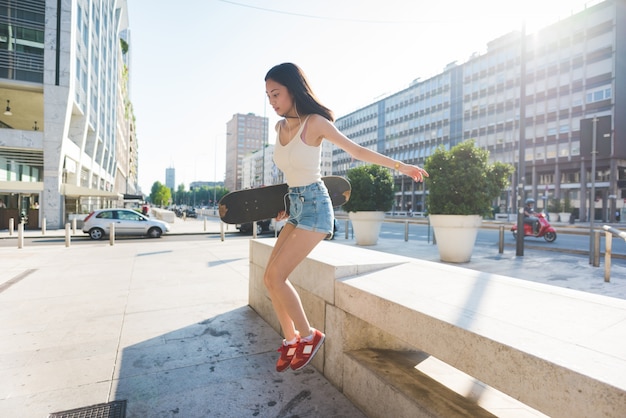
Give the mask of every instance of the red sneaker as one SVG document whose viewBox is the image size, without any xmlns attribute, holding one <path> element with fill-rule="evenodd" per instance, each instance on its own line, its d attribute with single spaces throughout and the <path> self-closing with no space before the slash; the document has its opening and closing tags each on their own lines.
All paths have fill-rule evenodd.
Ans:
<svg viewBox="0 0 626 418">
<path fill-rule="evenodd" d="M 277 351 L 281 353 L 280 357 L 276 364 L 276 369 L 279 373 L 285 370 L 289 367 L 298 347 L 299 339 L 300 338 L 296 337 L 298 341 L 295 343 L 290 345 L 286 345 L 284 340 L 281 346 Z"/>
<path fill-rule="evenodd" d="M 304 339 L 300 339 L 294 356 L 289 366 L 294 370 L 299 370 L 305 367 L 312 359 L 321 346 L 325 338 L 325 334 L 316 329 L 314 329 L 313 337 L 311 341 L 305 341 Z"/>
</svg>

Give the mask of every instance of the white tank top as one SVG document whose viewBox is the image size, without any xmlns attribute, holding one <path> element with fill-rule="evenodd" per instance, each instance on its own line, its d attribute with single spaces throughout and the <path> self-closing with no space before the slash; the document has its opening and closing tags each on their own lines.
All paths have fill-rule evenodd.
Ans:
<svg viewBox="0 0 626 418">
<path fill-rule="evenodd" d="M 277 167 L 284 173 L 287 184 L 291 187 L 297 187 L 304 186 L 321 181 L 321 146 L 310 146 L 305 143 L 303 137 L 303 132 L 309 117 L 307 117 L 301 125 L 298 131 L 288 144 L 283 146 L 280 142 L 280 124 L 278 127 L 273 159 Z"/>
</svg>

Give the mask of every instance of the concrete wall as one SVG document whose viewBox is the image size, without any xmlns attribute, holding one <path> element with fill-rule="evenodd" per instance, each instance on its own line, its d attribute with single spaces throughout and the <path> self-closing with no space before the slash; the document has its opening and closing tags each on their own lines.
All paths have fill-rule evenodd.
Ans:
<svg viewBox="0 0 626 418">
<path fill-rule="evenodd" d="M 341 357 L 344 351 L 372 346 L 390 348 L 409 348 L 400 342 L 392 343 L 393 337 L 364 323 L 357 318 L 346 316 L 345 312 L 335 307 L 335 285 L 338 280 L 410 262 L 408 258 L 371 251 L 343 251 L 337 252 L 337 247 L 323 242 L 313 253 L 298 266 L 289 279 L 298 291 L 311 325 L 334 337 L 326 341 L 313 361 L 314 367 L 321 371 L 328 370 L 328 377 L 336 386 L 341 387 L 342 372 L 341 368 L 342 362 Z M 249 303 L 277 332 L 281 333 L 280 325 L 274 313 L 271 301 L 263 282 L 263 275 L 266 263 L 273 248 L 274 239 L 250 240 L 250 260 Z M 343 337 L 345 327 L 361 331 L 356 333 L 348 333 Z M 325 367 L 325 362 L 329 362 L 329 367 Z"/>
</svg>

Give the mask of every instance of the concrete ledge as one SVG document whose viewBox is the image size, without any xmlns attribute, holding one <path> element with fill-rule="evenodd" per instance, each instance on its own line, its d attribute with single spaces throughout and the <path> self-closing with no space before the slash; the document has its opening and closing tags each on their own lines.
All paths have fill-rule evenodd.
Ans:
<svg viewBox="0 0 626 418">
<path fill-rule="evenodd" d="M 154 217 L 159 220 L 172 224 L 176 221 L 176 215 L 173 211 L 157 208 L 151 208 L 151 212 Z"/>
<path fill-rule="evenodd" d="M 353 401 L 366 412 L 370 406 L 359 402 L 376 398 L 373 386 L 353 385 L 356 374 L 376 369 L 364 365 L 363 359 L 354 353 L 373 349 L 423 352 L 470 376 L 486 388 L 492 387 L 527 405 L 553 417 L 620 416 L 626 408 L 626 301 L 465 269 L 461 267 L 417 260 L 322 241 L 290 278 L 299 291 L 312 324 L 326 332 L 327 341 L 313 363 L 333 384 L 347 393 L 355 387 L 360 396 Z M 274 240 L 251 241 L 250 262 L 250 305 L 280 333 L 279 327 L 262 281 L 263 272 Z M 428 403 L 432 393 L 422 393 L 423 398 L 412 400 L 420 404 Z M 377 354 L 383 363 L 394 364 L 393 359 Z M 514 416 L 522 409 L 518 404 L 508 416 Z M 400 384 L 387 380 L 385 384 L 395 388 Z M 360 394 L 363 390 L 372 391 L 371 396 Z"/>
<path fill-rule="evenodd" d="M 619 416 L 618 411 L 626 411 L 626 349 L 622 341 L 626 341 L 626 301 L 504 277 L 436 263 L 417 261 L 408 265 L 395 267 L 382 274 L 368 274 L 338 282 L 336 304 L 338 308 L 392 334 L 417 349 L 431 354 L 450 365 L 550 416 Z"/>
<path fill-rule="evenodd" d="M 385 417 L 448 417 L 491 418 L 497 416 L 482 408 L 475 402 L 457 393 L 414 367 L 430 357 L 425 353 L 378 350 L 358 350 L 345 354 L 345 365 L 344 394 L 356 404 L 364 408 L 364 413 L 368 416 Z"/>
</svg>

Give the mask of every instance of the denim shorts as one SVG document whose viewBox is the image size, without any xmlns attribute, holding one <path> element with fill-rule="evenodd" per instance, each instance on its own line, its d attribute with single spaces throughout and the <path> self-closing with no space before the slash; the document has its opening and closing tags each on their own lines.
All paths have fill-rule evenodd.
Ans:
<svg viewBox="0 0 626 418">
<path fill-rule="evenodd" d="M 334 222 L 334 214 L 330 197 L 327 189 L 322 180 L 305 186 L 295 187 L 290 187 L 286 199 L 286 204 L 288 199 L 290 216 L 287 221 L 298 228 L 316 232 L 321 232 L 327 234 L 332 234 Z"/>
</svg>

